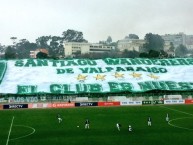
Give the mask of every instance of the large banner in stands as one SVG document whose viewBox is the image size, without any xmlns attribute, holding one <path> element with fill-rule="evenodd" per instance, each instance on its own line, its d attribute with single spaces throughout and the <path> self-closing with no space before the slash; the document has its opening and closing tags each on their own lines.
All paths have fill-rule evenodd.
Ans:
<svg viewBox="0 0 193 145">
<path fill-rule="evenodd" d="M 34 103 L 32 102 L 36 103 L 35 102 L 37 103 L 39 100 L 37 96 L 26 96 L 24 97 L 8 97 L 8 102 L 11 103 Z"/>
<path fill-rule="evenodd" d="M 164 104 L 185 104 L 185 100 L 164 100 Z"/>
<path fill-rule="evenodd" d="M 121 101 L 120 104 L 121 106 L 130 105 L 142 105 L 142 101 Z"/>
<path fill-rule="evenodd" d="M 193 104 L 193 99 L 185 99 L 185 104 Z"/>
<path fill-rule="evenodd" d="M 120 102 L 98 102 L 98 106 L 120 106 Z"/>
<path fill-rule="evenodd" d="M 3 109 L 19 109 L 28 108 L 28 104 L 6 104 L 8 105 L 3 105 Z"/>
<path fill-rule="evenodd" d="M 45 59 L 30 59 L 8 60 L 0 60 L 0 93 L 7 94 L 38 94 L 42 93 L 61 94 L 104 93 L 117 93 L 129 91 L 130 92 L 144 92 L 152 90 L 157 90 L 186 91 L 193 90 L 193 83 L 192 79 L 193 69 L 193 58 L 156 59 L 137 58 L 133 59 L 129 58 L 117 58 L 115 59 L 109 58 L 92 60 L 86 59 L 63 59 L 59 60 Z"/>
</svg>

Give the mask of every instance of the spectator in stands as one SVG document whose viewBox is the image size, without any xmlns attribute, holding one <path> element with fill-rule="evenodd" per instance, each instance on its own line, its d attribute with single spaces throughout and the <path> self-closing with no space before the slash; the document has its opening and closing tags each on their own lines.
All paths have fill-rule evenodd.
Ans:
<svg viewBox="0 0 193 145">
<path fill-rule="evenodd" d="M 62 122 L 62 118 L 61 118 L 60 114 L 57 114 L 57 117 L 60 124 Z"/>
<path fill-rule="evenodd" d="M 85 125 L 85 129 L 89 129 L 89 127 L 90 121 L 87 119 L 86 118 Z"/>
<path fill-rule="evenodd" d="M 121 124 L 119 123 L 117 123 L 116 126 L 118 130 L 119 132 L 120 130 Z"/>
<path fill-rule="evenodd" d="M 148 117 L 148 121 L 147 119 L 148 123 L 148 126 L 151 126 L 152 125 L 152 121 L 151 117 Z"/>
</svg>

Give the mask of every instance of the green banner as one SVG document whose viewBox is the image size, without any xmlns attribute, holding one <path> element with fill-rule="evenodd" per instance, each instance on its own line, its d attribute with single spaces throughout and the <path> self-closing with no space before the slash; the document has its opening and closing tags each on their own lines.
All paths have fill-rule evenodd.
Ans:
<svg viewBox="0 0 193 145">
<path fill-rule="evenodd" d="M 109 93 L 132 92 L 144 92 L 154 90 L 184 91 L 189 91 L 193 90 L 193 83 L 192 79 L 193 73 L 193 58 L 158 59 L 147 59 L 137 58 L 133 59 L 127 58 L 116 58 L 118 59 L 109 58 L 105 59 L 98 59 L 94 60 L 84 59 L 62 59 L 58 60 L 46 59 L 29 59 L 7 60 L 0 60 L 0 93 L 5 94 L 37 94 L 41 93 L 54 94 L 71 94 L 94 93 Z"/>
<path fill-rule="evenodd" d="M 7 64 L 6 61 L 0 61 L 0 85 L 2 81 L 7 68 Z"/>
</svg>

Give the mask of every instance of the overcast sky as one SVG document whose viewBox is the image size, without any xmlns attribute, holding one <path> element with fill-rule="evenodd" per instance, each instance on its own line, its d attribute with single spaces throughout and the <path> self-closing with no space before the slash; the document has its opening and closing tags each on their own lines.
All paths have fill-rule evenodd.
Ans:
<svg viewBox="0 0 193 145">
<path fill-rule="evenodd" d="M 84 38 L 90 42 L 97 42 L 100 40 L 106 40 L 109 35 L 115 41 L 122 39 L 129 34 L 137 34 L 142 39 L 144 38 L 145 34 L 150 33 L 162 35 L 165 34 L 175 34 L 181 32 L 188 34 L 193 34 L 193 0 L 0 0 L 0 43 L 3 45 L 7 45 L 11 44 L 10 37 L 14 36 L 19 39 L 26 39 L 33 43 L 38 37 L 51 35 L 54 36 L 62 36 L 62 32 L 68 29 L 72 29 L 83 32 Z"/>
</svg>

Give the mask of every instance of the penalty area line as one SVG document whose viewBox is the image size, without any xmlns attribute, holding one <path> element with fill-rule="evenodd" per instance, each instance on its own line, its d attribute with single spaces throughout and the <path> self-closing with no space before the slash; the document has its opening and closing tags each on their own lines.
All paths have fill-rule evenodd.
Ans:
<svg viewBox="0 0 193 145">
<path fill-rule="evenodd" d="M 181 129 L 190 130 L 192 131 L 193 129 L 185 127 L 179 126 L 171 123 L 173 122 L 173 121 L 185 119 L 189 118 L 193 118 L 193 117 L 179 117 L 181 118 L 176 118 L 169 121 L 168 124 L 169 125 L 173 127 Z M 160 106 L 161 107 L 174 111 L 188 115 L 189 115 L 193 116 L 193 114 L 186 112 L 175 109 L 169 108 L 170 107 Z"/>
<path fill-rule="evenodd" d="M 193 129 L 185 127 L 178 126 L 171 123 L 172 122 L 177 120 L 181 120 L 189 118 L 193 118 L 193 117 L 183 117 L 179 118 L 173 119 L 168 122 L 169 125 L 174 127 L 177 128 L 188 130 L 193 130 Z"/>
<path fill-rule="evenodd" d="M 188 115 L 189 115 L 193 116 L 193 114 L 182 111 L 175 109 L 173 109 L 168 107 L 162 106 L 158 106 L 164 108 L 175 111 L 181 113 Z"/>
<path fill-rule="evenodd" d="M 12 119 L 9 131 L 8 136 L 6 143 L 6 145 L 8 145 L 11 132 L 13 124 L 14 119 L 14 115 L 12 118 Z"/>
<path fill-rule="evenodd" d="M 33 127 L 22 125 L 15 125 L 13 126 L 17 126 L 31 129 L 33 131 L 30 133 L 25 135 L 15 138 L 10 139 L 10 141 L 11 141 L 23 138 L 27 137 L 35 133 L 35 129 Z"/>
</svg>

